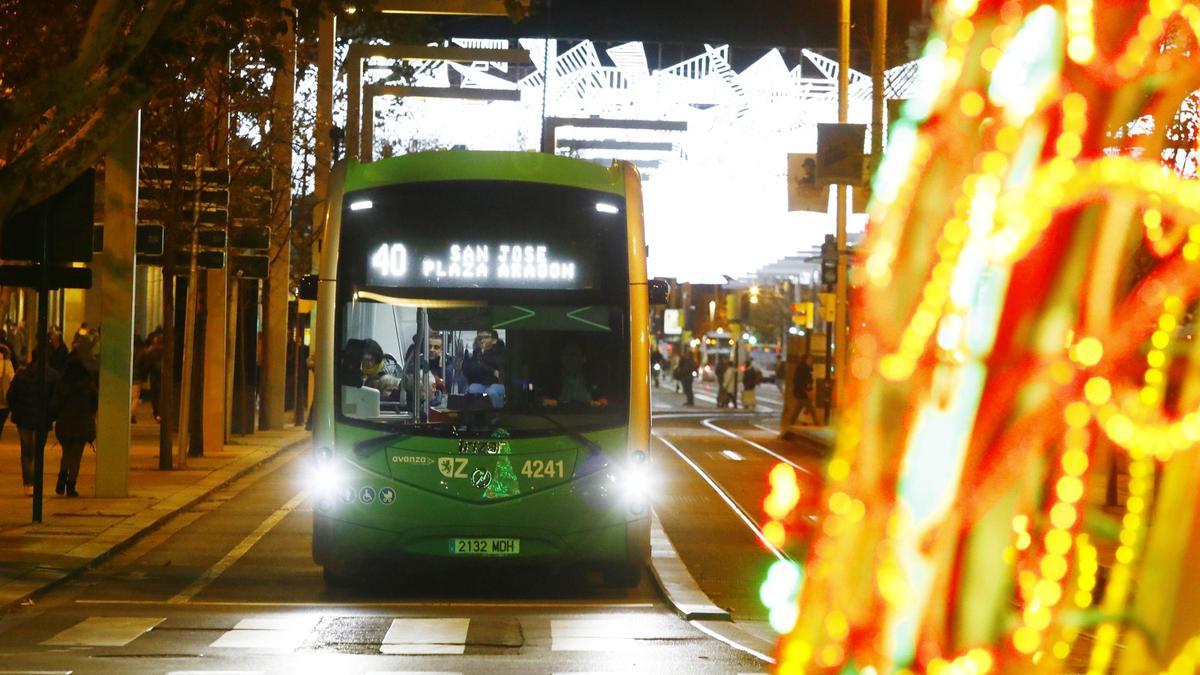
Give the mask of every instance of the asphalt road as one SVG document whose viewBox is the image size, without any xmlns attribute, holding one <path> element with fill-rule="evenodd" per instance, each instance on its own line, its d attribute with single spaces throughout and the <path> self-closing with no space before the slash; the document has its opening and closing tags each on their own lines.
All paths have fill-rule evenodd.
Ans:
<svg viewBox="0 0 1200 675">
<path fill-rule="evenodd" d="M 0 618 L 0 672 L 151 673 L 400 673 L 762 673 L 770 664 L 712 637 L 677 616 L 648 578 L 635 590 L 610 590 L 592 573 L 535 570 L 489 574 L 478 569 L 379 570 L 355 590 L 328 590 L 310 556 L 311 506 L 302 491 L 306 452 L 292 450 L 216 493 L 100 567 L 40 598 L 37 603 Z M 815 494 L 818 457 L 802 448 L 780 444 L 769 430 L 773 416 L 719 415 L 712 409 L 656 416 L 653 461 L 658 478 L 655 510 L 689 571 L 716 604 L 730 610 L 737 624 L 764 637 L 771 637 L 756 590 L 773 560 L 802 555 L 802 536 L 777 553 L 765 546 L 753 527 L 761 524 L 767 472 L 780 460 L 795 464 L 801 477 L 803 509 Z"/>
</svg>

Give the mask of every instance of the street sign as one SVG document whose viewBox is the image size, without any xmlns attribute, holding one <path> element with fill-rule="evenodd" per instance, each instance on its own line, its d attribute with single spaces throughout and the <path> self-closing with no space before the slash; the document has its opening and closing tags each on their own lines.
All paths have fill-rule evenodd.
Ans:
<svg viewBox="0 0 1200 675">
<path fill-rule="evenodd" d="M 818 295 L 822 318 L 827 322 L 833 322 L 835 319 L 836 293 L 832 292 L 820 292 Z"/>
<path fill-rule="evenodd" d="M 190 183 L 194 178 L 194 169 L 187 167 L 181 167 L 178 171 L 167 165 L 143 165 L 140 169 L 140 177 L 143 182 L 171 182 L 180 178 L 186 178 Z M 207 183 L 229 185 L 230 177 L 228 170 L 214 167 L 201 167 L 201 183 Z"/>
<path fill-rule="evenodd" d="M 197 231 L 197 241 L 199 246 L 203 248 L 214 248 L 223 249 L 226 244 L 226 233 L 224 229 L 202 228 Z"/>
<path fill-rule="evenodd" d="M 669 308 L 664 310 L 663 323 L 663 332 L 667 335 L 680 335 L 683 330 L 682 311 L 679 309 Z"/>
<path fill-rule="evenodd" d="M 46 272 L 46 289 L 73 288 L 88 289 L 92 287 L 92 272 L 90 268 L 80 267 L 69 267 L 51 266 Z M 0 265 L 0 286 L 24 287 L 42 289 L 42 269 L 40 265 Z"/>
<path fill-rule="evenodd" d="M 177 170 L 165 165 L 149 165 L 141 168 L 139 187 L 139 223 L 180 223 L 188 225 L 195 223 L 225 227 L 229 220 L 229 170 L 212 167 L 202 167 L 197 182 L 195 169 L 180 166 Z"/>
<path fill-rule="evenodd" d="M 55 263 L 88 262 L 92 259 L 94 236 L 95 171 L 89 169 L 61 190 L 43 201 L 15 213 L 4 220 L 0 237 L 0 258 L 7 260 L 37 262 L 42 259 L 43 227 L 47 230 L 46 260 Z"/>
<path fill-rule="evenodd" d="M 229 247 L 236 249 L 253 249 L 257 251 L 267 251 L 270 244 L 270 229 L 265 226 L 241 226 L 229 228 Z"/>
<path fill-rule="evenodd" d="M 204 269 L 223 269 L 225 264 L 225 256 L 224 251 L 202 250 L 197 252 L 197 267 Z M 185 250 L 175 252 L 175 264 L 174 273 L 178 275 L 188 275 L 191 259 L 190 251 Z M 164 265 L 164 255 L 147 255 L 138 257 L 138 263 L 143 265 L 160 266 Z"/>
<path fill-rule="evenodd" d="M 136 231 L 136 253 L 140 256 L 161 256 L 164 249 L 164 228 L 162 225 L 150 224 L 145 225 L 138 225 Z"/>
<path fill-rule="evenodd" d="M 814 328 L 814 303 L 810 301 L 798 302 L 792 303 L 792 324 L 809 329 Z"/>
<path fill-rule="evenodd" d="M 231 265 L 230 270 L 233 275 L 240 278 L 255 279 L 264 279 L 268 277 L 269 263 L 269 257 L 266 255 L 236 255 L 231 257 Z"/>
<path fill-rule="evenodd" d="M 788 211 L 812 211 L 824 213 L 828 212 L 829 202 L 829 185 L 817 180 L 816 165 L 816 155 L 809 153 L 787 153 L 787 180 Z"/>
<path fill-rule="evenodd" d="M 219 186 L 202 184 L 198 192 L 193 186 L 187 185 L 178 189 L 182 195 L 182 202 L 185 206 L 189 206 L 198 198 L 201 204 L 222 207 L 227 207 L 229 202 L 229 194 L 227 188 Z M 163 203 L 168 202 L 171 198 L 173 190 L 168 186 L 148 186 L 139 188 L 139 201 L 156 202 Z"/>
<path fill-rule="evenodd" d="M 866 125 L 860 124 L 846 124 L 818 123 L 818 137 L 816 161 L 816 177 L 819 182 L 827 184 L 861 185 L 863 181 L 864 148 Z"/>
</svg>

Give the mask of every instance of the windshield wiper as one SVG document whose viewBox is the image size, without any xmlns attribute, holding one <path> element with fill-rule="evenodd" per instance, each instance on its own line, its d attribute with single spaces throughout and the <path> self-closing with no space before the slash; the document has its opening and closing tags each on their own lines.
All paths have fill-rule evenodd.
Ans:
<svg viewBox="0 0 1200 675">
<path fill-rule="evenodd" d="M 413 435 L 413 430 L 422 430 L 445 429 L 456 430 L 454 423 L 450 421 L 443 421 L 439 422 L 412 422 L 404 425 L 403 429 L 377 437 L 357 442 L 352 447 L 354 453 L 360 457 L 364 457 L 394 442 Z"/>
<path fill-rule="evenodd" d="M 516 411 L 508 411 L 540 418 L 548 422 L 568 436 L 586 447 L 590 454 L 599 454 L 603 451 L 599 444 L 585 436 L 575 428 L 565 424 L 549 415 L 545 413 L 523 409 Z"/>
</svg>

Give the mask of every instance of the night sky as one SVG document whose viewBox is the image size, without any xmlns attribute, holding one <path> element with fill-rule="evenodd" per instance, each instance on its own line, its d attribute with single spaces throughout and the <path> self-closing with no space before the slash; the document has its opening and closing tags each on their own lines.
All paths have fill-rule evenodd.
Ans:
<svg viewBox="0 0 1200 675">
<path fill-rule="evenodd" d="M 459 18 L 442 20 L 446 33 L 463 37 L 538 37 L 548 35 L 559 38 L 577 38 L 601 41 L 644 41 L 674 43 L 727 43 L 743 47 L 805 47 L 813 49 L 837 48 L 837 0 L 534 0 L 535 14 L 516 26 L 503 18 Z M 867 46 L 873 6 L 868 0 L 856 0 L 852 7 L 852 39 L 856 48 Z M 907 22 L 917 2 L 893 2 L 889 6 L 894 27 Z"/>
</svg>

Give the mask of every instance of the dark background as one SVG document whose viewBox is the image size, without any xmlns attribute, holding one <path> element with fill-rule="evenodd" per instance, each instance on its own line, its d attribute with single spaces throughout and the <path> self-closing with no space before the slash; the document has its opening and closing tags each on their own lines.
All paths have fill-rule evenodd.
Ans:
<svg viewBox="0 0 1200 675">
<path fill-rule="evenodd" d="M 533 0 L 533 14 L 515 25 L 503 17 L 449 17 L 438 20 L 443 33 L 457 37 L 501 38 L 536 37 L 620 42 L 638 40 L 650 42 L 694 44 L 729 44 L 741 47 L 803 47 L 824 52 L 837 49 L 838 0 Z M 909 26 L 923 17 L 925 0 L 892 0 L 889 4 L 889 29 L 891 49 L 900 52 L 910 35 Z M 853 0 L 851 36 L 855 64 L 869 59 L 874 3 L 869 0 Z M 894 63 L 910 60 L 910 56 L 897 54 Z M 915 29 L 919 34 L 924 29 L 919 25 Z"/>
</svg>

